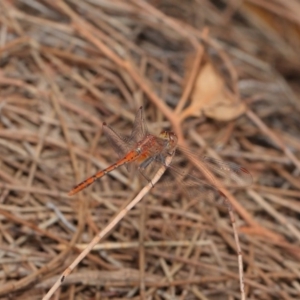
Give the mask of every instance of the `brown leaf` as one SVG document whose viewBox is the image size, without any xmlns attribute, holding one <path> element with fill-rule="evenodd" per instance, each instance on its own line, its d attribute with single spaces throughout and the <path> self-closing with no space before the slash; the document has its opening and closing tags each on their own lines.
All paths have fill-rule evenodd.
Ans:
<svg viewBox="0 0 300 300">
<path fill-rule="evenodd" d="M 197 79 L 196 80 L 194 89 L 191 96 L 191 103 L 182 113 L 181 118 L 183 119 L 189 116 L 199 117 L 203 114 L 208 117 L 221 121 L 229 121 L 238 117 L 244 113 L 246 109 L 245 104 L 240 101 L 236 96 L 227 89 L 222 78 L 210 63 L 206 63 L 201 69 Z"/>
</svg>

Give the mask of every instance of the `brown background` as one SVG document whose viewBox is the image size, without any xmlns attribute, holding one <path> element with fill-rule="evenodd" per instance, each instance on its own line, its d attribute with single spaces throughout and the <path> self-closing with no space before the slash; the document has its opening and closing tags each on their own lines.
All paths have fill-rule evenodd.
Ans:
<svg viewBox="0 0 300 300">
<path fill-rule="evenodd" d="M 199 153 L 242 164 L 252 173 L 253 183 L 250 188 L 227 187 L 233 196 L 231 200 L 236 215 L 244 261 L 246 294 L 248 299 L 299 299 L 300 289 L 299 157 L 300 151 L 299 128 L 299 93 L 300 51 L 299 26 L 300 4 L 296 0 L 258 1 L 254 0 L 210 1 L 206 0 L 176 1 L 109 0 L 87 1 L 64 1 L 2 0 L 0 5 L 0 292 L 2 299 L 41 299 L 57 278 L 85 246 L 121 207 L 123 203 L 134 197 L 141 187 L 137 181 L 129 181 L 128 173 L 122 169 L 96 183 L 85 191 L 71 198 L 66 194 L 74 184 L 113 162 L 117 159 L 102 134 L 102 121 L 106 122 L 122 134 L 128 134 L 138 106 L 144 105 L 149 130 L 157 134 L 163 128 L 173 128 L 182 143 Z M 232 229 L 226 209 L 202 202 L 203 195 L 179 198 L 175 202 L 165 189 L 154 189 L 152 194 L 135 207 L 65 281 L 53 299 L 240 299 L 238 265 Z"/>
</svg>

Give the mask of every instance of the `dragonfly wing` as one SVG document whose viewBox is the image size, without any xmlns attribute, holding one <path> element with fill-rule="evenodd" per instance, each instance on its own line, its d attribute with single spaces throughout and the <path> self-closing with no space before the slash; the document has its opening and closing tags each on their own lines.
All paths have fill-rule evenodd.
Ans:
<svg viewBox="0 0 300 300">
<path fill-rule="evenodd" d="M 197 169 L 193 166 L 190 163 L 184 170 L 180 169 L 172 164 L 168 169 L 168 170 L 178 185 L 180 189 L 181 193 L 188 196 L 191 199 L 195 199 L 198 201 L 204 201 L 216 204 L 221 200 L 223 201 L 225 199 L 222 193 L 218 189 L 217 187 L 209 183 L 205 177 L 200 175 Z"/>
<path fill-rule="evenodd" d="M 217 188 L 207 182 L 205 178 L 199 174 L 193 165 L 188 162 L 186 166 L 183 166 L 184 170 L 175 166 L 181 164 L 183 157 L 176 157 L 168 167 L 161 179 L 154 187 L 154 193 L 158 192 L 162 194 L 167 198 L 171 199 L 177 198 L 184 195 L 191 199 L 203 200 L 216 203 L 217 200 L 224 199 L 222 195 Z M 149 183 L 155 174 L 162 165 L 164 165 L 164 159 L 163 155 L 158 155 L 145 160 L 138 168 L 140 177 L 144 183 Z"/>
<path fill-rule="evenodd" d="M 115 132 L 110 126 L 105 123 L 103 123 L 103 132 L 109 142 L 113 148 L 116 153 L 118 154 L 119 158 L 124 157 L 129 150 L 130 150 L 129 147 L 128 143 Z"/>
<path fill-rule="evenodd" d="M 180 197 L 185 197 L 191 200 L 193 199 L 197 201 L 203 201 L 215 204 L 218 204 L 220 200 L 224 200 L 223 195 L 219 191 L 219 190 L 212 185 L 208 184 L 206 180 L 202 177 L 203 178 L 196 177 L 193 169 L 191 163 L 183 170 L 178 168 L 173 165 L 178 163 L 176 162 L 169 166 L 160 180 L 155 186 L 153 190 L 153 194 L 162 195 L 164 199 L 172 200 L 178 200 L 182 198 Z M 150 163 L 145 169 L 141 170 L 141 177 L 145 183 L 150 181 L 153 176 L 157 171 L 164 163 L 160 158 L 158 158 Z"/>
<path fill-rule="evenodd" d="M 227 162 L 206 156 L 198 156 L 193 152 L 192 152 L 187 149 L 180 147 L 179 151 L 192 161 L 200 168 L 199 173 L 206 178 L 210 178 L 209 172 L 215 176 L 223 183 L 226 185 L 229 185 L 233 183 L 239 186 L 247 187 L 251 185 L 253 180 L 251 175 L 249 171 L 245 168 L 235 163 L 231 162 Z"/>
<path fill-rule="evenodd" d="M 110 126 L 105 123 L 103 123 L 103 132 L 116 153 L 119 155 L 119 158 L 123 157 L 127 152 L 131 150 L 133 146 L 142 140 L 147 135 L 147 131 L 146 124 L 143 113 L 143 109 L 144 108 L 140 107 L 136 114 L 131 135 L 127 138 L 123 138 L 118 135 Z"/>
<path fill-rule="evenodd" d="M 245 186 L 249 186 L 251 185 L 253 180 L 251 175 L 249 171 L 245 168 L 233 162 L 227 162 L 215 159 L 210 157 L 204 156 L 203 155 L 202 160 L 209 169 L 212 170 L 218 175 L 222 177 L 227 177 L 239 185 Z"/>
<path fill-rule="evenodd" d="M 103 132 L 106 137 L 113 148 L 120 158 L 124 157 L 134 146 L 136 144 L 140 141 L 146 136 L 147 132 L 146 125 L 143 114 L 143 109 L 144 108 L 140 107 L 136 114 L 131 135 L 127 138 L 123 138 L 118 135 L 110 126 L 103 122 Z M 128 171 L 132 168 L 127 164 L 126 166 Z"/>
<path fill-rule="evenodd" d="M 132 131 L 128 141 L 131 144 L 135 144 L 143 139 L 146 135 L 148 131 L 147 132 L 147 128 L 146 123 L 144 118 L 143 107 L 140 107 L 136 114 L 134 122 Z"/>
</svg>

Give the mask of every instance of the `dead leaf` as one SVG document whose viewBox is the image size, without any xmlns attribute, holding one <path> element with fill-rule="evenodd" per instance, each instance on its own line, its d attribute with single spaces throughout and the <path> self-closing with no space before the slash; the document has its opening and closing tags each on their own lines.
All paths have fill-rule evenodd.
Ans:
<svg viewBox="0 0 300 300">
<path fill-rule="evenodd" d="M 190 116 L 199 117 L 203 114 L 208 117 L 212 118 L 219 121 L 229 121 L 238 117 L 244 113 L 246 109 L 245 104 L 235 97 L 236 96 L 226 88 L 223 78 L 219 75 L 211 63 L 206 63 L 203 68 L 200 69 L 200 72 L 196 80 L 194 89 L 191 96 L 191 103 L 182 113 L 180 117 L 182 120 Z"/>
</svg>

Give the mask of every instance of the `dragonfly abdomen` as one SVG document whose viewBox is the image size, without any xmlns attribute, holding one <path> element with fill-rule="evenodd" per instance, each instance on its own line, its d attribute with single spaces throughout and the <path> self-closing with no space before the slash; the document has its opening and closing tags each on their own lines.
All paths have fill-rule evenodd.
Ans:
<svg viewBox="0 0 300 300">
<path fill-rule="evenodd" d="M 139 157 L 140 153 L 138 151 L 132 150 L 124 157 L 114 164 L 105 169 L 98 172 L 77 185 L 67 194 L 71 196 L 86 188 L 98 179 L 99 179 L 111 172 L 117 168 L 127 163 L 131 162 L 135 160 Z"/>
</svg>

